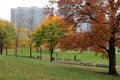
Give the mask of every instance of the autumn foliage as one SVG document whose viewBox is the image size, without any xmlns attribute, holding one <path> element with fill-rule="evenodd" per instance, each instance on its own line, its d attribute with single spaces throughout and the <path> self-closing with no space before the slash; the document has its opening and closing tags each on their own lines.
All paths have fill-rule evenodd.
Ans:
<svg viewBox="0 0 120 80">
<path fill-rule="evenodd" d="M 4 20 L 0 19 L 0 54 L 2 54 L 3 50 L 3 49 L 5 46 L 7 50 L 7 47 L 11 47 L 9 46 L 13 44 L 13 42 L 14 35 L 12 34 L 16 33 L 14 31 L 14 27 L 12 23 Z"/>
<path fill-rule="evenodd" d="M 64 18 L 55 16 L 53 15 L 49 15 L 51 16 L 47 16 L 40 25 L 40 27 L 39 25 L 33 33 L 33 39 L 36 43 L 36 45 L 41 46 L 43 43 L 48 45 L 46 46 L 49 48 L 50 54 L 50 60 L 52 63 L 53 59 L 52 54 L 53 54 L 54 50 L 55 49 L 58 42 L 60 38 L 61 38 L 65 35 L 71 34 L 73 33 L 72 26 L 73 25 L 68 25 Z"/>
<path fill-rule="evenodd" d="M 61 48 L 63 50 L 75 50 L 82 51 L 86 51 L 88 47 L 89 36 L 88 32 L 79 32 L 81 33 L 72 34 L 64 37 L 59 40 L 59 48 Z"/>
<path fill-rule="evenodd" d="M 116 76 L 117 72 L 116 72 L 115 66 L 116 66 L 116 53 L 115 53 L 115 47 L 119 47 L 119 44 L 120 42 L 119 42 L 120 41 L 120 37 L 119 37 L 120 36 L 120 8 L 119 7 L 120 7 L 120 0 L 59 0 L 57 3 L 58 4 L 58 12 L 60 15 L 64 15 L 64 17 L 68 20 L 73 22 L 74 25 L 74 28 L 78 27 L 77 24 L 82 23 L 82 22 L 87 22 L 87 23 L 90 23 L 91 30 L 88 32 L 89 35 L 86 37 L 83 38 L 83 36 L 79 36 L 79 35 L 85 35 L 86 36 L 86 33 L 84 34 L 82 33 L 79 34 L 79 35 L 78 34 L 74 34 L 75 35 L 69 36 L 70 39 L 71 39 L 72 41 L 69 40 L 69 39 L 65 38 L 65 40 L 67 39 L 67 41 L 65 41 L 65 43 L 62 43 L 65 44 L 66 46 L 69 48 L 69 46 L 66 45 L 66 44 L 68 44 L 68 42 L 71 42 L 72 44 L 69 44 L 69 45 L 72 45 L 72 47 L 70 47 L 70 49 L 73 49 L 77 47 L 80 48 L 80 50 L 82 49 L 83 51 L 85 48 L 88 48 L 90 50 L 94 51 L 98 53 L 100 52 L 108 56 L 109 59 L 109 74 L 115 74 Z M 76 38 L 77 37 L 79 36 L 79 40 L 80 42 L 78 42 L 78 40 L 77 40 L 78 38 Z M 73 39 L 73 37 L 75 38 Z M 86 38 L 85 40 L 84 38 Z M 86 45 L 86 43 L 88 44 Z M 77 46 L 76 44 L 78 44 Z M 76 36 L 76 37 L 73 36 Z M 84 46 L 83 43 L 84 43 Z M 75 39 L 75 41 L 74 40 Z M 76 45 L 76 47 L 75 46 Z"/>
</svg>

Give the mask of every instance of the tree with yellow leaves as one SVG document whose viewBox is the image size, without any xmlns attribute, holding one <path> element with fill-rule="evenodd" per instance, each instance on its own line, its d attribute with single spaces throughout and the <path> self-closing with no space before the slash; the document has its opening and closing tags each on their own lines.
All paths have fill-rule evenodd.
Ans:
<svg viewBox="0 0 120 80">
<path fill-rule="evenodd" d="M 7 48 L 9 44 L 10 46 L 11 42 L 11 41 L 14 37 L 13 33 L 14 35 L 14 28 L 12 23 L 7 21 L 3 20 L 0 19 L 0 54 L 2 54 L 4 45 L 6 48 L 6 55 L 7 53 Z"/>
<path fill-rule="evenodd" d="M 59 39 L 65 35 L 69 34 L 67 33 L 72 33 L 72 28 L 69 28 L 72 26 L 70 26 L 65 22 L 64 18 L 60 18 L 56 16 L 51 15 L 51 16 L 46 17 L 38 28 L 36 28 L 35 33 L 34 32 L 33 37 L 37 44 L 46 43 L 47 43 L 47 45 L 50 51 L 50 62 L 54 61 L 53 60 L 53 59 L 52 55 L 55 48 L 57 44 Z"/>
</svg>

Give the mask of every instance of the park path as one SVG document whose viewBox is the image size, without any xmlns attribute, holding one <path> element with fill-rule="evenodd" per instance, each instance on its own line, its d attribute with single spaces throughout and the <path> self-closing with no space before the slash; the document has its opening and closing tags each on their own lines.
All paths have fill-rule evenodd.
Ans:
<svg viewBox="0 0 120 80">
<path fill-rule="evenodd" d="M 96 63 L 98 64 L 94 63 L 84 62 L 80 60 L 73 60 L 65 58 L 64 59 L 60 58 L 55 58 L 53 62 L 57 63 L 66 64 L 78 65 L 85 66 L 92 66 L 96 67 L 109 68 L 109 65 L 107 64 L 100 64 Z M 43 61 L 48 61 L 50 60 L 46 58 L 42 58 Z M 116 65 L 116 68 L 119 69 L 120 69 L 120 66 Z"/>
<path fill-rule="evenodd" d="M 70 64 L 78 65 L 85 66 L 92 66 L 96 67 L 109 68 L 109 65 L 107 64 L 99 64 L 86 62 L 83 62 L 79 60 L 75 60 L 67 59 L 62 60 L 61 58 L 57 58 L 53 61 L 57 63 Z M 120 66 L 117 65 L 116 68 L 119 69 L 120 69 Z"/>
</svg>

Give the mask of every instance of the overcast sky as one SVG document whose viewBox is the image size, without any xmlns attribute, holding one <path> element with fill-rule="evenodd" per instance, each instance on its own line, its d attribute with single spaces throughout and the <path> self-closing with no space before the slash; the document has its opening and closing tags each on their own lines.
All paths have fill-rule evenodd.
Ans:
<svg viewBox="0 0 120 80">
<path fill-rule="evenodd" d="M 47 3 L 48 5 L 48 0 L 1 0 L 0 3 L 0 18 L 7 20 L 11 21 L 10 20 L 11 15 L 10 17 L 11 14 L 11 8 L 24 7 L 32 7 L 30 6 L 44 7 Z"/>
</svg>

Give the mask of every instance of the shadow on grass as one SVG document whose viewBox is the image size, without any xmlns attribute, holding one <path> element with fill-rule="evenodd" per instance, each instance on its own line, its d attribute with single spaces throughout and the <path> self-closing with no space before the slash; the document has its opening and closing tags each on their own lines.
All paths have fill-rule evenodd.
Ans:
<svg viewBox="0 0 120 80">
<path fill-rule="evenodd" d="M 21 57 L 26 58 L 37 59 L 35 57 L 31 56 L 18 56 Z"/>
<path fill-rule="evenodd" d="M 64 68 L 68 69 L 74 72 L 78 72 L 79 73 L 79 72 L 88 72 L 89 74 L 92 74 L 92 73 L 98 73 L 98 74 L 107 75 L 107 76 L 114 76 L 114 77 L 117 77 L 120 78 L 120 74 L 117 75 L 112 75 L 112 74 L 110 74 L 106 70 L 105 71 L 104 70 L 102 70 L 102 68 L 96 68 L 96 67 L 80 66 L 80 67 L 72 67 L 72 66 L 76 66 L 76 65 L 72 65 L 68 67 L 68 66 L 67 67 L 65 66 Z M 65 64 L 66 65 L 66 64 Z"/>
<path fill-rule="evenodd" d="M 8 54 L 8 55 L 5 56 L 13 56 L 17 58 L 17 57 L 21 57 L 26 58 L 36 59 L 36 57 L 30 56 L 24 56 L 16 55 L 18 56 Z"/>
<path fill-rule="evenodd" d="M 116 75 L 109 74 L 108 72 L 95 72 L 97 73 L 106 75 L 111 76 L 119 77 L 120 79 L 120 74 Z"/>
</svg>

